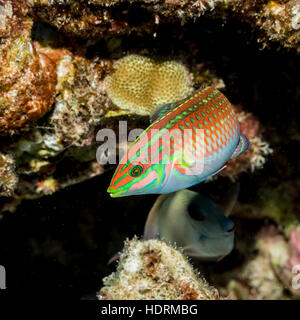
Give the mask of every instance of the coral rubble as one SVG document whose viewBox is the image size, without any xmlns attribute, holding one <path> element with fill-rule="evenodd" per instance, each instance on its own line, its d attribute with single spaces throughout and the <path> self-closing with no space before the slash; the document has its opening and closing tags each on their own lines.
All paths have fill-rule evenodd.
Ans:
<svg viewBox="0 0 300 320">
<path fill-rule="evenodd" d="M 104 286 L 97 295 L 99 299 L 105 299 L 114 300 L 125 299 L 146 300 L 150 299 L 177 300 L 213 300 L 218 299 L 218 292 L 207 284 L 205 280 L 199 277 L 195 272 L 185 257 L 180 252 L 161 241 L 157 240 L 139 240 L 135 239 L 125 242 L 124 250 L 120 257 L 119 265 L 116 272 L 103 279 Z"/>
</svg>

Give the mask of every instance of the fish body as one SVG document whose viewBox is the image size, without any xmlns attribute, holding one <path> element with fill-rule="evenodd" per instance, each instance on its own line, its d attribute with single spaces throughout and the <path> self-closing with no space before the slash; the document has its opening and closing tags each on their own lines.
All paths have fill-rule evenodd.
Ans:
<svg viewBox="0 0 300 320">
<path fill-rule="evenodd" d="M 152 123 L 136 140 L 130 147 L 126 156 L 122 159 L 115 172 L 108 190 L 112 197 L 152 193 L 164 194 L 184 189 L 203 181 L 222 170 L 226 162 L 247 150 L 249 143 L 245 135 L 240 135 L 239 124 L 232 105 L 222 93 L 213 87 L 197 91 L 192 95 L 180 101 L 162 106 L 156 109 L 151 117 Z"/>
<path fill-rule="evenodd" d="M 182 248 L 184 253 L 193 258 L 203 260 L 216 261 L 229 254 L 233 248 L 234 244 L 234 223 L 219 210 L 211 199 L 190 190 L 182 190 L 158 197 L 148 216 L 144 232 L 144 239 L 158 238 L 164 241 L 172 243 Z"/>
</svg>

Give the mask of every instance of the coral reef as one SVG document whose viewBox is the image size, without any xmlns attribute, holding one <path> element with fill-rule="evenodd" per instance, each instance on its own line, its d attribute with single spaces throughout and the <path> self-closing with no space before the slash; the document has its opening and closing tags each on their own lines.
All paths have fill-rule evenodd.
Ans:
<svg viewBox="0 0 300 320">
<path fill-rule="evenodd" d="M 241 19 L 247 21 L 262 31 L 259 41 L 264 42 L 264 46 L 270 41 L 277 41 L 281 43 L 285 46 L 295 48 L 300 52 L 300 5 L 298 0 L 279 0 L 275 1 L 271 0 L 258 1 L 240 0 L 220 0 L 221 5 L 225 6 L 231 10 Z"/>
<path fill-rule="evenodd" d="M 106 124 L 114 128 L 120 116 L 129 116 L 130 122 L 139 124 L 144 122 L 134 115 L 147 115 L 158 105 L 178 100 L 186 96 L 194 89 L 204 84 L 225 88 L 223 80 L 215 76 L 214 68 L 196 59 L 186 59 L 187 52 L 199 53 L 192 43 L 171 58 L 165 55 L 155 54 L 148 48 L 125 48 L 126 41 L 120 37 L 108 38 L 102 43 L 109 54 L 97 55 L 92 58 L 87 58 L 87 54 L 94 42 L 80 44 L 68 40 L 55 30 L 38 24 L 32 29 L 33 20 L 41 19 L 48 22 L 69 34 L 74 34 L 90 39 L 127 34 L 135 30 L 140 32 L 147 29 L 149 25 L 158 28 L 161 22 L 180 20 L 185 23 L 188 18 L 196 18 L 206 10 L 214 7 L 214 1 L 169 1 L 165 2 L 145 1 L 133 1 L 129 10 L 123 1 L 102 2 L 98 1 L 89 2 L 77 1 L 64 2 L 56 1 L 9 1 L 2 5 L 1 20 L 3 39 L 1 45 L 1 81 L 3 89 L 0 101 L 0 131 L 4 134 L 22 132 L 22 137 L 18 136 L 8 143 L 0 141 L 3 152 L 13 154 L 16 162 L 19 183 L 16 191 L 19 198 L 30 198 L 56 191 L 62 187 L 104 172 L 104 168 L 98 165 L 95 160 L 96 145 L 95 136 L 97 130 Z M 253 170 L 263 165 L 265 158 L 271 151 L 267 143 L 262 140 L 260 128 L 255 131 L 257 125 L 251 114 L 241 111 L 239 115 L 241 122 L 241 130 L 249 137 L 248 129 L 243 129 L 243 124 L 247 123 L 255 132 L 250 134 L 251 150 L 237 160 L 230 162 L 222 174 L 233 179 L 237 179 L 238 174 L 249 169 Z M 152 18 L 141 22 L 146 28 L 132 21 L 121 23 L 122 18 L 130 20 L 130 14 L 115 15 L 116 12 L 138 10 L 142 9 Z M 75 174 L 62 170 L 67 162 L 81 169 Z M 44 188 L 44 181 L 51 181 L 55 181 L 51 188 Z M 100 10 L 106 18 L 101 20 Z M 92 15 L 100 21 L 90 19 Z"/>
<path fill-rule="evenodd" d="M 65 145 L 71 144 L 74 146 L 83 146 L 91 144 L 94 140 L 93 131 L 96 125 L 99 124 L 101 118 L 106 112 L 108 108 L 108 102 L 105 96 L 105 91 L 101 80 L 107 69 L 109 69 L 109 62 L 101 61 L 99 63 L 91 62 L 86 59 L 76 56 L 75 57 L 70 53 L 66 53 L 59 62 L 57 68 L 57 83 L 56 90 L 57 94 L 54 109 L 49 119 L 49 124 L 53 126 L 57 137 Z"/>
<path fill-rule="evenodd" d="M 132 106 L 131 110 L 121 110 L 111 101 L 105 83 L 114 78 L 117 72 L 110 74 L 113 69 L 111 59 L 88 59 L 72 52 L 65 48 L 52 48 L 53 42 L 53 34 L 50 39 L 39 37 L 42 42 L 35 42 L 34 48 L 42 54 L 48 57 L 56 68 L 54 73 L 56 77 L 55 98 L 52 110 L 29 130 L 23 131 L 22 137 L 17 135 L 8 144 L 3 140 L 2 149 L 13 154 L 16 159 L 19 179 L 16 195 L 19 199 L 25 198 L 30 199 L 54 192 L 65 186 L 79 182 L 104 172 L 103 167 L 97 163 L 95 157 L 97 145 L 95 138 L 98 129 L 107 125 L 111 128 L 115 128 L 118 124 L 119 117 L 130 116 L 130 126 L 134 127 L 143 123 L 144 119 L 130 114 L 149 114 L 152 108 L 165 101 L 183 97 L 191 88 L 191 76 L 182 65 L 175 61 L 155 62 L 155 60 L 138 55 L 128 55 L 121 59 L 121 63 L 125 61 L 148 61 L 152 67 L 152 73 L 141 74 L 151 82 L 151 77 L 156 77 L 156 82 L 160 84 L 166 82 L 169 86 L 153 86 L 145 99 L 148 110 L 143 109 L 139 102 Z M 217 78 L 206 69 L 204 77 L 208 76 L 208 82 L 218 83 Z M 68 162 L 79 170 L 71 173 L 69 169 L 62 169 Z M 195 68 L 194 75 L 203 72 L 202 68 Z M 131 79 L 135 76 L 124 74 Z M 43 33 L 48 36 L 47 28 Z M 162 82 L 157 82 L 160 75 Z M 46 187 L 51 180 L 51 187 Z M 114 121 L 109 118 L 116 118 Z"/>
<path fill-rule="evenodd" d="M 206 11 L 214 7 L 214 0 L 186 0 L 172 1 L 142 0 L 144 1 L 132 0 L 127 1 L 121 0 L 113 0 L 105 1 L 93 0 L 88 2 L 80 0 L 69 1 L 35 0 L 29 0 L 35 16 L 70 34 L 92 39 L 108 36 L 113 36 L 127 34 L 134 32 L 144 32 L 153 33 L 162 20 L 175 20 L 184 22 L 189 18 L 194 18 L 198 17 Z"/>
<path fill-rule="evenodd" d="M 291 247 L 285 237 L 281 234 L 273 226 L 267 226 L 262 228 L 257 235 L 257 239 L 254 247 L 258 252 L 254 255 L 252 254 L 249 260 L 236 272 L 228 284 L 226 293 L 233 299 L 279 299 L 288 298 L 287 290 L 296 297 L 300 294 L 292 288 L 292 268 L 289 264 L 292 258 Z"/>
<path fill-rule="evenodd" d="M 1 154 L 0 152 L 0 196 L 12 196 L 16 187 L 18 180 L 14 170 L 15 170 L 15 163 L 12 157 L 13 156 Z"/>
<path fill-rule="evenodd" d="M 117 106 L 122 109 L 127 109 L 142 115 L 147 115 L 156 107 L 160 105 L 177 101 L 186 97 L 191 91 L 189 75 L 183 66 L 175 61 L 156 61 L 148 57 L 137 55 L 129 55 L 117 61 L 114 66 L 115 70 L 112 74 L 106 77 L 105 81 L 108 95 Z"/>
<path fill-rule="evenodd" d="M 120 299 L 125 300 L 130 299 L 141 300 L 157 299 L 170 300 L 213 300 L 218 299 L 218 292 L 207 284 L 205 280 L 197 276 L 195 272 L 185 257 L 180 252 L 161 241 L 157 240 L 139 240 L 135 239 L 125 242 L 124 250 L 120 257 L 119 265 L 116 272 L 103 279 L 104 286 L 97 295 L 99 299 L 119 300 Z"/>
<path fill-rule="evenodd" d="M 55 89 L 55 63 L 45 55 L 38 52 L 32 43 L 30 37 L 32 22 L 26 14 L 26 8 L 22 1 L 1 1 L 0 4 L 1 11 L 0 16 L 0 35 L 2 40 L 0 46 L 0 87 L 1 91 L 0 104 L 0 133 L 13 133 L 22 128 L 35 121 L 46 113 L 51 107 L 54 101 Z"/>
<path fill-rule="evenodd" d="M 234 14 L 239 19 L 247 22 L 261 31 L 259 40 L 266 44 L 271 41 L 278 41 L 284 46 L 299 49 L 300 33 L 300 9 L 298 0 L 266 0 L 260 1 L 238 0 L 177 0 L 173 1 L 145 0 L 141 1 L 133 0 L 92 1 L 86 2 L 78 0 L 71 1 L 29 0 L 34 16 L 53 25 L 67 33 L 91 39 L 96 38 L 128 34 L 134 32 L 145 32 L 155 34 L 160 24 L 167 22 L 179 21 L 183 24 L 192 19 L 195 20 L 208 11 L 214 10 L 215 15 L 225 18 Z"/>
<path fill-rule="evenodd" d="M 28 45 L 52 62 L 53 69 L 51 76 L 54 80 L 47 83 L 48 79 L 40 79 L 44 82 L 36 89 L 42 92 L 45 85 L 51 86 L 53 99 L 50 108 L 54 102 L 52 112 L 42 119 L 38 125 L 34 124 L 30 130 L 26 126 L 37 120 L 37 115 L 34 111 L 39 112 L 35 105 L 41 97 L 37 94 L 28 98 L 35 100 L 30 105 L 35 109 L 26 114 L 23 103 L 19 112 L 17 106 L 4 109 L 5 115 L 0 121 L 8 120 L 9 113 L 14 117 L 22 116 L 22 122 L 9 122 L 10 128 L 5 128 L 5 132 L 17 133 L 16 126 L 20 125 L 20 129 L 28 129 L 22 132 L 22 136 L 16 134 L 8 144 L 6 139 L 1 145 L 3 150 L 13 154 L 16 159 L 19 181 L 15 195 L 18 199 L 27 198 L 33 198 L 54 192 L 61 188 L 81 181 L 103 172 L 103 168 L 95 161 L 95 128 L 101 117 L 106 111 L 108 98 L 104 99 L 101 78 L 107 68 L 105 62 L 94 63 L 79 56 L 75 56 L 66 49 L 49 48 L 47 38 L 43 46 L 38 43 L 33 44 L 28 39 Z M 77 174 L 59 169 L 69 162 L 78 169 Z M 35 89 L 35 78 L 26 84 L 31 92 Z M 18 99 L 22 99 L 28 95 L 18 91 Z M 27 71 L 37 78 L 42 73 L 32 74 L 32 70 Z M 18 90 L 23 88 L 16 82 Z M 44 97 L 43 104 L 49 101 Z M 84 147 L 81 151 L 78 147 Z M 94 145 L 89 148 L 93 141 Z M 19 80 L 23 82 L 24 78 Z"/>
</svg>

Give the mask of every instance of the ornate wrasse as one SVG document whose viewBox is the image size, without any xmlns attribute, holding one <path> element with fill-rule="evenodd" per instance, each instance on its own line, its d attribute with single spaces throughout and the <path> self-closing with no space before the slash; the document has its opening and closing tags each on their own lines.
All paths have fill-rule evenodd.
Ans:
<svg viewBox="0 0 300 320">
<path fill-rule="evenodd" d="M 231 104 L 223 94 L 212 86 L 202 90 L 198 90 L 192 95 L 183 100 L 158 107 L 151 116 L 151 124 L 136 140 L 130 147 L 126 155 L 120 162 L 115 172 L 108 190 L 112 197 L 152 193 L 168 193 L 187 188 L 207 179 L 221 170 L 230 158 L 234 158 L 248 149 L 249 143 L 245 135 L 240 135 L 239 124 Z"/>
</svg>

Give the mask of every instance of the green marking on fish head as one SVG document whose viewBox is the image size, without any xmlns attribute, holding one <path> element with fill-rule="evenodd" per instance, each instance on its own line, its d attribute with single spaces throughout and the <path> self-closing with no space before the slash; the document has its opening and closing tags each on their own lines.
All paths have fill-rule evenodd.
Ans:
<svg viewBox="0 0 300 320">
<path fill-rule="evenodd" d="M 118 197 L 150 193 L 159 193 L 162 184 L 165 178 L 165 164 L 161 161 L 163 156 L 162 154 L 163 150 L 162 146 L 157 142 L 161 136 L 160 132 L 148 137 L 145 130 L 140 137 L 132 144 L 127 154 L 120 162 L 113 176 L 109 187 L 107 191 L 113 197 Z"/>
</svg>

